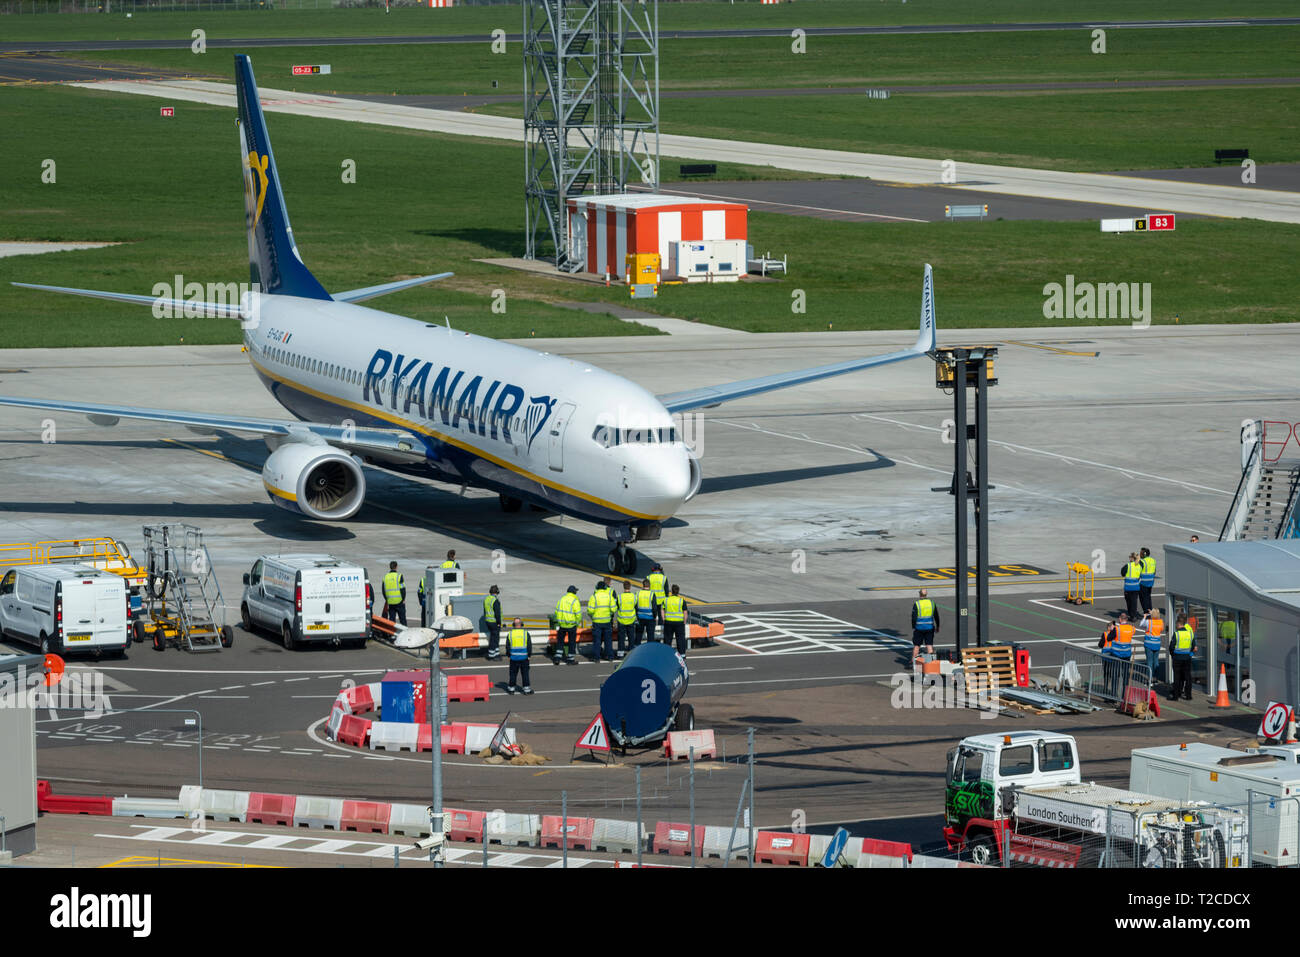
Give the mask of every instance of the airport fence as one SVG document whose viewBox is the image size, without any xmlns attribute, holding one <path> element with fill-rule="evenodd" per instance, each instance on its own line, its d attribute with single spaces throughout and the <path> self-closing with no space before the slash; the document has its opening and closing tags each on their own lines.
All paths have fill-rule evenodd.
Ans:
<svg viewBox="0 0 1300 957">
<path fill-rule="evenodd" d="M 1104 653 L 1097 649 L 1066 645 L 1060 672 L 1060 691 L 1085 697 L 1090 703 L 1098 701 L 1117 704 L 1147 703 L 1153 686 L 1153 678 L 1140 645 L 1136 646 L 1131 660 L 1124 660 Z"/>
</svg>

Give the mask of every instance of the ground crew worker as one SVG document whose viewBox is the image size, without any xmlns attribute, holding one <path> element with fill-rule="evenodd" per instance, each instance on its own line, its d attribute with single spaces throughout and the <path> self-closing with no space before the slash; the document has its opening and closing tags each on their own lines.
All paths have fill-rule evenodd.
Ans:
<svg viewBox="0 0 1300 957">
<path fill-rule="evenodd" d="M 531 649 L 531 639 L 520 618 L 516 617 L 512 622 L 507 638 L 509 662 L 509 674 L 507 692 L 513 694 L 520 689 L 524 695 L 534 694 L 530 684 L 530 670 L 529 657 Z M 518 688 L 517 679 L 522 673 L 522 689 Z"/>
<path fill-rule="evenodd" d="M 1156 560 L 1147 547 L 1141 547 L 1139 557 L 1139 561 L 1141 572 L 1139 582 L 1139 600 L 1143 614 L 1149 614 L 1152 609 L 1152 600 L 1151 595 L 1155 580 L 1157 568 Z"/>
<path fill-rule="evenodd" d="M 605 583 L 602 579 L 596 583 L 595 588 L 587 603 L 587 611 L 592 623 L 592 642 L 591 653 L 595 661 L 613 660 L 612 625 L 615 603 L 611 590 L 606 587 Z"/>
<path fill-rule="evenodd" d="M 418 601 L 421 609 L 421 623 L 423 626 L 426 622 L 425 609 L 426 600 L 425 593 L 425 579 L 421 575 L 417 590 Z"/>
<path fill-rule="evenodd" d="M 1164 621 L 1158 609 L 1152 609 L 1144 618 L 1141 624 L 1144 630 L 1143 644 L 1146 655 L 1146 661 L 1153 687 L 1156 680 L 1163 634 L 1164 634 Z"/>
<path fill-rule="evenodd" d="M 914 603 L 911 614 L 911 623 L 913 631 L 914 662 L 920 658 L 923 645 L 926 654 L 933 654 L 934 637 L 940 625 L 938 611 L 933 601 L 928 598 L 928 589 L 920 588 L 918 594 L 918 598 Z"/>
<path fill-rule="evenodd" d="M 1117 699 L 1120 697 L 1120 686 L 1124 667 L 1117 662 L 1131 660 L 1132 646 L 1135 629 L 1126 613 L 1121 612 L 1116 622 L 1112 622 L 1103 633 L 1098 645 L 1103 651 L 1103 695 Z"/>
<path fill-rule="evenodd" d="M 678 585 L 672 585 L 670 594 L 666 596 L 663 607 L 664 623 L 664 642 L 667 643 L 675 639 L 677 652 L 684 656 L 687 651 L 686 626 L 687 608 L 686 602 L 679 593 Z"/>
<path fill-rule="evenodd" d="M 499 597 L 499 587 L 495 584 L 490 587 L 489 592 L 484 599 L 484 610 L 483 617 L 488 633 L 488 643 L 487 658 L 494 659 L 500 657 L 499 645 L 501 624 L 503 619 Z"/>
<path fill-rule="evenodd" d="M 1169 700 L 1177 700 L 1181 697 L 1191 701 L 1191 674 L 1192 660 L 1195 653 L 1195 633 L 1185 614 L 1179 614 L 1176 620 L 1176 627 L 1171 637 L 1168 649 L 1173 670 L 1173 681 Z"/>
<path fill-rule="evenodd" d="M 1234 618 L 1226 618 L 1219 623 L 1218 634 L 1221 644 L 1221 657 L 1228 659 L 1234 656 L 1234 645 L 1237 635 L 1237 625 Z"/>
<path fill-rule="evenodd" d="M 617 605 L 618 644 L 617 657 L 623 659 L 629 647 L 635 647 L 638 642 L 635 632 L 637 619 L 636 596 L 631 590 L 631 583 L 624 580 L 622 592 L 618 596 Z"/>
<path fill-rule="evenodd" d="M 1124 581 L 1124 594 L 1129 620 L 1136 620 L 1140 617 L 1138 604 L 1141 576 L 1141 564 L 1136 553 L 1131 553 L 1128 562 L 1123 566 L 1122 573 Z"/>
<path fill-rule="evenodd" d="M 642 641 L 651 642 L 655 640 L 655 617 L 656 599 L 654 593 L 651 589 L 648 579 L 644 579 L 641 587 L 636 596 L 636 612 L 637 616 L 636 633 L 637 637 L 635 645 Z"/>
<path fill-rule="evenodd" d="M 571 665 L 577 665 L 577 632 L 582 616 L 582 608 L 576 586 L 570 585 L 556 605 L 557 638 L 553 662 L 558 665 L 565 660 Z M 567 636 L 567 652 L 564 646 Z"/>
<path fill-rule="evenodd" d="M 455 550 L 449 550 L 446 555 L 446 559 L 440 566 L 442 569 L 453 568 L 458 569 L 461 567 L 455 558 L 456 553 Z"/>
<path fill-rule="evenodd" d="M 661 625 L 665 620 L 663 612 L 663 607 L 666 599 L 668 584 L 666 575 L 663 573 L 662 566 L 655 562 L 647 578 L 649 586 L 655 597 L 655 618 Z"/>
<path fill-rule="evenodd" d="M 382 587 L 385 599 L 385 607 L 382 617 L 392 621 L 399 621 L 403 626 L 407 625 L 404 603 L 406 595 L 406 590 L 403 576 L 397 571 L 398 563 L 392 560 L 389 565 L 389 572 L 382 578 Z"/>
</svg>

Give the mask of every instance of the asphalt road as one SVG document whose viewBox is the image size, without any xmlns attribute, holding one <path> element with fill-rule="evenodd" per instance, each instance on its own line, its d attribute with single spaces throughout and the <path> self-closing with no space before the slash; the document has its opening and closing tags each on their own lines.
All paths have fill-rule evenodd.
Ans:
<svg viewBox="0 0 1300 957">
<path fill-rule="evenodd" d="M 803 28 L 808 35 L 841 36 L 1054 31 L 1093 29 L 1174 28 L 1241 26 L 1286 26 L 1300 23 L 1300 17 L 1194 20 L 1160 20 L 1125 22 L 1033 22 L 986 24 L 914 25 Z M 214 48 L 243 47 L 489 43 L 495 38 L 486 34 L 356 37 L 298 37 L 286 38 L 208 39 L 208 46 Z M 0 52 L 53 52 L 134 49 L 168 49 L 189 47 L 191 40 L 187 37 L 172 40 L 36 41 L 0 42 Z M 788 36 L 791 30 L 783 28 L 745 28 L 710 30 L 661 30 L 660 39 L 741 38 Z M 507 34 L 507 42 L 521 42 L 522 34 Z"/>
</svg>

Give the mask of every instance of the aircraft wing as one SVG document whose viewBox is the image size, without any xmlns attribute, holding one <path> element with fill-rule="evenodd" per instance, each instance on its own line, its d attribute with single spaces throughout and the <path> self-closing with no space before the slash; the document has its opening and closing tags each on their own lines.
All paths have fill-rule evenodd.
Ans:
<svg viewBox="0 0 1300 957">
<path fill-rule="evenodd" d="M 93 403 L 0 396 L 0 407 L 28 408 L 52 412 L 84 413 L 95 424 L 108 426 L 117 424 L 119 419 L 128 418 L 180 424 L 200 433 L 222 430 L 251 433 L 267 437 L 279 437 L 289 441 L 321 441 L 347 451 L 395 462 L 419 462 L 426 457 L 422 444 L 414 434 L 403 430 L 356 427 L 335 424 L 153 409 Z"/>
<path fill-rule="evenodd" d="M 670 413 L 680 412 L 719 405 L 725 402 L 861 370 L 927 355 L 935 348 L 936 330 L 931 266 L 927 264 L 924 271 L 922 304 L 917 341 L 912 347 L 898 352 L 743 380 L 715 386 L 709 386 L 657 396 Z"/>
</svg>

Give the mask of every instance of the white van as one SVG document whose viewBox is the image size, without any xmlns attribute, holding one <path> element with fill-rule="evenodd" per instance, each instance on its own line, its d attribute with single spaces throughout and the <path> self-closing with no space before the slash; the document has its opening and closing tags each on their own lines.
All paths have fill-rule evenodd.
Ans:
<svg viewBox="0 0 1300 957">
<path fill-rule="evenodd" d="M 305 642 L 353 643 L 363 648 L 370 631 L 373 592 L 365 568 L 325 555 L 262 556 L 243 577 L 244 589 L 241 605 L 242 625 L 248 632 L 258 628 L 280 635 L 286 650 Z"/>
<path fill-rule="evenodd" d="M 110 651 L 124 657 L 131 640 L 128 585 L 121 576 L 86 565 L 61 563 L 12 567 L 0 577 L 0 635 L 37 645 L 43 653 L 94 652 L 99 655 Z"/>
</svg>

